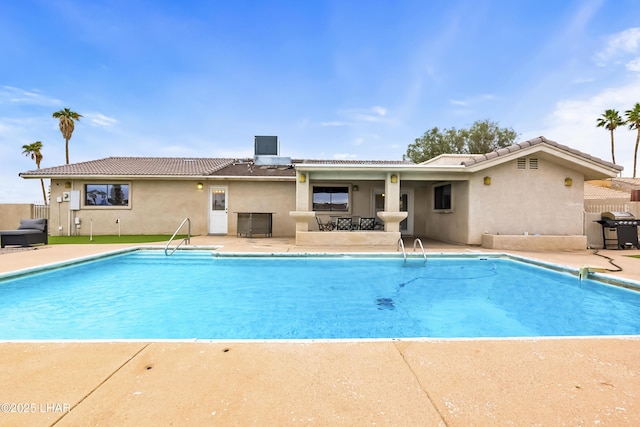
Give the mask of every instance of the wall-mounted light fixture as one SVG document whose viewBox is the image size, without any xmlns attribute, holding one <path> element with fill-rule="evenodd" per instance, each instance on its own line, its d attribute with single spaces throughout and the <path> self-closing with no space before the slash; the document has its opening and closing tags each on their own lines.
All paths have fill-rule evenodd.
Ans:
<svg viewBox="0 0 640 427">
<path fill-rule="evenodd" d="M 306 175 L 302 173 L 301 173 L 298 178 L 298 181 L 302 183 L 306 182 Z"/>
<path fill-rule="evenodd" d="M 352 188 L 353 191 L 355 192 L 359 191 L 359 186 L 357 185 L 353 185 Z"/>
<path fill-rule="evenodd" d="M 199 182 L 196 186 L 197 190 L 202 190 L 204 186 L 203 187 L 203 183 Z"/>
<path fill-rule="evenodd" d="M 397 183 L 398 181 L 398 176 L 394 174 L 392 175 L 391 175 L 390 179 L 391 183 Z"/>
<path fill-rule="evenodd" d="M 564 184 L 566 186 L 572 186 L 572 178 L 567 177 L 566 179 L 565 177 Z"/>
<path fill-rule="evenodd" d="M 68 189 L 69 188 L 71 188 L 71 182 L 66 181 L 64 186 Z"/>
<path fill-rule="evenodd" d="M 485 176 L 483 181 L 484 183 L 484 185 L 491 185 L 491 177 L 489 176 Z"/>
</svg>

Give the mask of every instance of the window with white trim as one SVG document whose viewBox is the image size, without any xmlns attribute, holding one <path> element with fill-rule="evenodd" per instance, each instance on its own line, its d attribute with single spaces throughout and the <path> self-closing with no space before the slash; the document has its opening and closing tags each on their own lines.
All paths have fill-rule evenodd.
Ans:
<svg viewBox="0 0 640 427">
<path fill-rule="evenodd" d="M 114 206 L 129 207 L 129 184 L 115 184 L 101 183 L 99 184 L 85 184 L 85 199 L 84 197 L 85 206 Z"/>
</svg>

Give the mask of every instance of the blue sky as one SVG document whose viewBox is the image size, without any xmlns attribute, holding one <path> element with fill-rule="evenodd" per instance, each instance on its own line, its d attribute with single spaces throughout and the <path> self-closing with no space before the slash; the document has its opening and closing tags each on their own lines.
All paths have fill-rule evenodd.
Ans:
<svg viewBox="0 0 640 427">
<path fill-rule="evenodd" d="M 112 156 L 170 156 L 237 157 L 252 156 L 254 135 L 279 135 L 281 155 L 297 158 L 354 159 L 401 159 L 408 145 L 430 128 L 463 128 L 486 118 L 518 131 L 521 140 L 541 136 L 611 161 L 609 132 L 595 126 L 597 117 L 610 107 L 622 112 L 640 101 L 640 0 L 535 1 L 457 0 L 220 1 L 24 0 L 0 4 L 0 203 L 31 202 L 42 199 L 38 181 L 20 179 L 17 173 L 35 168 L 35 162 L 21 154 L 21 146 L 38 140 L 44 142 L 42 167 L 64 165 L 64 141 L 52 112 L 68 107 L 83 115 L 70 141 L 71 163 Z M 624 176 L 632 176 L 634 133 L 625 127 L 616 131 L 616 161 L 625 167 Z"/>
</svg>

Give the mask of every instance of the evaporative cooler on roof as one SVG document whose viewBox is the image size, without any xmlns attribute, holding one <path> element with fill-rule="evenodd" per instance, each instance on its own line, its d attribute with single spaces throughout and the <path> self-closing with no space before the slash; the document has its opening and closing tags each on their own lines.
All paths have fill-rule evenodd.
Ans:
<svg viewBox="0 0 640 427">
<path fill-rule="evenodd" d="M 255 136 L 255 152 L 254 152 L 256 156 L 270 156 L 268 155 L 277 156 L 279 153 L 278 144 L 278 140 L 277 136 Z"/>
</svg>

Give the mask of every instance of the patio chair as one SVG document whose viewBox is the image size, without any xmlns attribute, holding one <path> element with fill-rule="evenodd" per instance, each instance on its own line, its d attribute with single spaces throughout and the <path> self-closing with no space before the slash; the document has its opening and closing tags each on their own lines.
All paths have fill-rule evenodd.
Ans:
<svg viewBox="0 0 640 427">
<path fill-rule="evenodd" d="M 18 229 L 14 230 L 4 230 L 0 231 L 0 247 L 4 248 L 7 245 L 19 245 L 23 247 L 27 247 L 31 245 L 39 243 L 48 244 L 48 219 L 21 219 Z"/>
<path fill-rule="evenodd" d="M 362 230 L 374 230 L 375 224 L 375 218 L 360 218 L 359 229 Z"/>
<path fill-rule="evenodd" d="M 329 231 L 333 230 L 333 225 L 331 222 L 323 223 L 322 222 L 320 218 L 316 216 L 316 218 L 319 230 L 322 231 Z"/>
<path fill-rule="evenodd" d="M 336 229 L 339 231 L 351 231 L 352 229 L 352 218 L 348 217 L 340 217 L 342 218 L 338 218 L 337 223 Z"/>
</svg>

